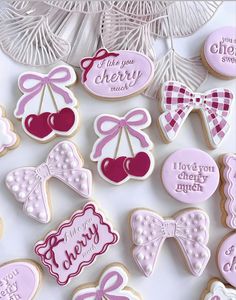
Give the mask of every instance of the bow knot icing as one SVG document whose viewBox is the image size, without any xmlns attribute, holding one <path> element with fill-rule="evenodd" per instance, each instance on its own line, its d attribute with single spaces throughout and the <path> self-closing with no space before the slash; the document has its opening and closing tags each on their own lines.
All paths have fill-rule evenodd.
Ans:
<svg viewBox="0 0 236 300">
<path fill-rule="evenodd" d="M 40 178 L 41 179 L 46 179 L 50 178 L 52 174 L 51 173 L 50 167 L 45 163 L 43 163 L 37 167 L 35 171 L 36 171 L 36 173 Z"/>
<path fill-rule="evenodd" d="M 44 76 L 41 80 L 41 84 L 43 85 L 46 85 L 51 83 L 51 79 L 47 76 L 45 78 Z"/>
<path fill-rule="evenodd" d="M 166 220 L 162 225 L 161 230 L 164 237 L 175 237 L 176 233 L 176 222 L 173 220 Z"/>
</svg>

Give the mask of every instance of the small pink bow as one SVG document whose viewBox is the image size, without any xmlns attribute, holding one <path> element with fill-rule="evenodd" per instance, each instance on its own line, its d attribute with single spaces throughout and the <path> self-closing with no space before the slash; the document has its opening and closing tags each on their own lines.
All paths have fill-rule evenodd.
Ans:
<svg viewBox="0 0 236 300">
<path fill-rule="evenodd" d="M 42 223 L 48 223 L 50 220 L 50 211 L 46 187 L 47 182 L 51 177 L 55 177 L 67 185 L 82 196 L 86 198 L 89 198 L 91 194 L 92 182 L 92 176 L 90 170 L 82 168 L 83 163 L 78 153 L 75 145 L 72 142 L 64 141 L 59 143 L 52 149 L 47 158 L 46 162 L 37 167 L 26 167 L 17 169 L 9 173 L 6 178 L 6 186 L 14 195 L 17 201 L 24 203 L 24 211 L 31 217 Z"/>
<path fill-rule="evenodd" d="M 112 115 L 103 115 L 98 117 L 95 122 L 95 126 L 97 133 L 101 136 L 105 136 L 98 140 L 94 147 L 92 154 L 92 158 L 95 159 L 101 156 L 102 154 L 103 147 L 114 138 L 116 137 L 122 128 L 126 128 L 129 133 L 130 134 L 139 140 L 142 147 L 150 147 L 150 141 L 148 141 L 145 135 L 139 130 L 142 126 L 146 125 L 149 119 L 146 110 L 142 109 L 134 109 L 131 111 L 122 118 L 117 117 Z M 114 123 L 113 127 L 109 129 L 102 129 L 108 123 Z M 133 128 L 133 127 L 137 127 L 137 130 Z"/>
<path fill-rule="evenodd" d="M 152 274 L 158 255 L 164 242 L 168 238 L 175 238 L 179 245 L 184 255 L 191 273 L 195 276 L 200 276 L 204 270 L 210 258 L 210 251 L 207 246 L 209 235 L 209 218 L 204 212 L 198 209 L 191 209 L 180 212 L 175 219 L 164 219 L 154 212 L 140 209 L 134 212 L 131 217 L 131 222 L 132 238 L 135 245 L 132 253 L 137 264 L 147 277 Z"/>
<path fill-rule="evenodd" d="M 108 57 L 116 57 L 120 54 L 112 52 L 110 53 L 105 49 L 99 49 L 94 56 L 95 57 L 87 57 L 81 60 L 81 66 L 84 70 L 83 74 L 82 75 L 82 79 L 84 83 L 87 79 L 87 76 L 89 72 L 93 66 L 96 60 L 102 60 Z"/>
<path fill-rule="evenodd" d="M 65 66 L 60 66 L 55 68 L 45 76 L 39 73 L 27 72 L 20 76 L 18 84 L 20 89 L 25 95 L 22 96 L 18 102 L 15 114 L 17 118 L 20 117 L 24 114 L 25 108 L 28 102 L 41 92 L 45 85 L 49 85 L 54 92 L 62 96 L 66 104 L 73 103 L 73 99 L 72 99 L 70 91 L 63 88 L 58 85 L 64 84 L 66 85 L 75 75 L 71 73 L 74 72 L 72 68 Z"/>
<path fill-rule="evenodd" d="M 162 88 L 162 108 L 164 112 L 159 118 L 162 130 L 169 141 L 173 141 L 177 135 L 183 123 L 191 111 L 197 109 L 201 109 L 205 122 L 205 126 L 207 127 L 212 144 L 213 147 L 217 147 L 221 143 L 229 128 L 229 126 L 226 120 L 229 113 L 233 97 L 233 94 L 230 90 L 221 88 L 215 89 L 208 91 L 203 94 L 195 93 L 183 84 L 178 82 L 167 81 Z"/>
<path fill-rule="evenodd" d="M 130 292 L 130 297 L 125 295 L 122 295 L 122 290 L 125 285 L 125 280 L 121 275 L 119 272 L 110 270 L 112 271 L 109 272 L 102 278 L 98 287 L 89 289 L 89 291 L 87 290 L 82 290 L 75 296 L 73 300 L 84 300 L 88 299 L 101 300 L 105 299 L 108 300 L 129 300 L 133 299 L 132 295 Z"/>
</svg>

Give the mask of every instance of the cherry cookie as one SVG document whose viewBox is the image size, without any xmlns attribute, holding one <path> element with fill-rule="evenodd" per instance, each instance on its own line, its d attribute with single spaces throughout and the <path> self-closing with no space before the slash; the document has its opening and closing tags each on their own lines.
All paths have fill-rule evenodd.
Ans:
<svg viewBox="0 0 236 300">
<path fill-rule="evenodd" d="M 113 229 L 93 203 L 87 203 L 83 209 L 74 213 L 69 220 L 64 221 L 56 230 L 50 232 L 43 240 L 38 242 L 35 247 L 35 252 L 40 258 L 43 264 L 47 267 L 50 274 L 55 277 L 59 285 L 66 285 L 74 277 L 80 274 L 83 268 L 92 264 L 98 256 L 102 255 L 107 251 L 109 246 L 117 243 L 119 239 L 119 235 Z"/>
<path fill-rule="evenodd" d="M 116 263 L 109 266 L 104 270 L 99 279 L 98 283 L 94 284 L 87 284 L 78 288 L 75 292 L 72 300 L 102 300 L 106 299 L 111 300 L 141 300 L 141 299 L 137 292 L 127 286 L 128 282 L 128 272 L 124 266 Z"/>
<path fill-rule="evenodd" d="M 19 142 L 19 138 L 15 132 L 12 124 L 5 116 L 5 111 L 0 105 L 0 156 L 2 156 L 8 152 L 6 151 L 13 149 L 18 146 Z"/>
<path fill-rule="evenodd" d="M 136 51 L 118 50 L 114 52 L 109 52 L 105 49 L 99 49 L 93 57 L 87 57 L 81 60 L 81 68 L 83 69 L 82 78 L 82 83 L 89 92 L 99 97 L 114 99 L 124 98 L 136 94 L 140 93 L 149 85 L 153 78 L 154 72 L 154 67 L 152 61 L 145 55 Z"/>
<path fill-rule="evenodd" d="M 188 148 L 186 149 L 182 149 L 175 152 L 168 157 L 164 163 L 162 169 L 162 182 L 167 191 L 172 197 L 181 202 L 193 204 L 204 201 L 210 198 L 216 190 L 219 184 L 219 180 L 220 178 L 218 166 L 212 157 L 205 152 L 194 148 Z"/>
<path fill-rule="evenodd" d="M 100 175 L 107 181 L 113 184 L 119 185 L 125 182 L 130 178 L 140 180 L 144 180 L 150 176 L 154 168 L 154 159 L 152 154 L 150 151 L 154 145 L 146 134 L 142 132 L 142 129 L 147 128 L 151 123 L 151 117 L 149 113 L 146 109 L 137 108 L 130 111 L 122 118 L 112 115 L 108 115 L 104 114 L 97 117 L 94 124 L 95 131 L 99 138 L 94 145 L 91 155 L 91 160 L 98 162 L 97 168 Z"/>
<path fill-rule="evenodd" d="M 26 214 L 36 220 L 42 223 L 48 223 L 51 218 L 50 204 L 48 199 L 47 188 L 47 182 L 51 177 L 55 177 L 68 186 L 83 197 L 88 198 L 91 196 L 92 186 L 92 175 L 89 169 L 83 169 L 83 161 L 74 144 L 68 141 L 64 141 L 59 143 L 52 149 L 47 158 L 46 161 L 37 167 L 26 167 L 15 169 L 8 174 L 6 178 L 6 186 L 13 194 L 18 202 L 24 203 L 23 209 Z"/>
<path fill-rule="evenodd" d="M 138 209 L 133 212 L 131 216 L 130 223 L 132 236 L 132 240 L 134 244 L 133 253 L 134 260 L 144 274 L 144 275 L 148 277 L 152 274 L 162 247 L 167 238 L 174 238 L 177 242 L 184 256 L 190 271 L 194 276 L 199 276 L 203 273 L 210 258 L 210 251 L 207 245 L 209 237 L 209 216 L 202 210 L 192 208 L 194 209 L 186 209 L 179 212 L 173 217 L 169 219 L 164 219 L 155 212 L 145 209 Z"/>
<path fill-rule="evenodd" d="M 209 287 L 203 294 L 202 298 L 200 299 L 205 300 L 236 300 L 236 290 L 231 287 L 227 287 L 221 282 L 217 280 L 214 280 L 210 282 Z"/>
<path fill-rule="evenodd" d="M 21 74 L 18 81 L 19 88 L 24 95 L 19 100 L 14 113 L 16 118 L 21 119 L 23 129 L 30 137 L 41 142 L 47 142 L 57 135 L 62 136 L 70 136 L 74 134 L 79 124 L 79 118 L 77 108 L 77 100 L 72 92 L 67 87 L 76 82 L 76 74 L 72 67 L 64 66 L 65 65 L 56 67 L 50 71 L 47 75 L 34 72 L 29 72 Z"/>
<path fill-rule="evenodd" d="M 0 300 L 14 300 L 18 299 L 25 300 L 30 300 L 34 299 L 40 284 L 41 271 L 35 262 L 30 260 L 15 260 L 6 263 L 0 266 Z"/>
<path fill-rule="evenodd" d="M 222 188 L 223 212 L 223 220 L 229 228 L 236 229 L 236 155 L 234 154 L 230 154 L 230 153 L 222 156 L 221 161 L 220 159 L 221 165 L 221 171 L 223 182 Z"/>
<path fill-rule="evenodd" d="M 166 142 L 172 142 L 177 136 L 181 128 L 188 116 L 192 111 L 196 111 L 200 112 L 204 122 L 209 142 L 210 148 L 217 148 L 221 143 L 229 130 L 230 126 L 227 121 L 231 109 L 234 96 L 230 90 L 222 88 L 217 88 L 206 92 L 202 94 L 193 92 L 193 91 L 182 83 L 173 81 L 168 81 L 163 84 L 161 91 L 161 98 L 160 102 L 163 113 L 160 115 L 159 120 L 160 127 Z"/>
</svg>

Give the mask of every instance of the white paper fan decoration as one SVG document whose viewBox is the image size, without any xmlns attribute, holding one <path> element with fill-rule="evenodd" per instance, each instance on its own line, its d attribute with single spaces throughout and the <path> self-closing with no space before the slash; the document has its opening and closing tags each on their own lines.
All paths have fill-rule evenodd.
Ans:
<svg viewBox="0 0 236 300">
<path fill-rule="evenodd" d="M 174 51 L 176 50 L 170 49 L 165 56 L 155 62 L 155 72 L 154 78 L 151 85 L 146 90 L 144 94 L 151 98 L 157 98 L 157 93 L 161 85 L 166 81 L 177 81 L 185 83 L 189 87 L 193 90 L 196 90 L 207 77 L 207 70 L 202 66 L 201 60 L 199 56 L 187 59 L 182 57 Z"/>
<path fill-rule="evenodd" d="M 0 29 L 0 39 L 2 48 L 10 57 L 19 62 L 24 64 L 28 64 L 36 66 L 41 65 L 47 65 L 59 60 L 68 55 L 70 48 L 70 44 L 59 37 L 52 32 L 48 24 L 47 16 L 23 16 L 11 9 L 6 9 L 4 13 L 1 14 Z"/>
<path fill-rule="evenodd" d="M 59 9 L 65 10 L 71 12 L 93 13 L 98 13 L 108 9 L 112 6 L 113 1 L 92 1 L 68 0 L 67 1 L 63 0 L 44 0 L 44 2 Z"/>
<path fill-rule="evenodd" d="M 221 5 L 222 1 L 174 1 L 166 10 L 163 14 L 168 14 L 169 17 L 172 34 L 175 37 L 181 37 L 191 35 L 211 19 L 217 10 L 220 5 Z M 161 37 L 167 37 L 170 35 L 168 22 L 166 18 L 157 21 L 156 24 L 153 24 L 153 33 Z"/>
</svg>

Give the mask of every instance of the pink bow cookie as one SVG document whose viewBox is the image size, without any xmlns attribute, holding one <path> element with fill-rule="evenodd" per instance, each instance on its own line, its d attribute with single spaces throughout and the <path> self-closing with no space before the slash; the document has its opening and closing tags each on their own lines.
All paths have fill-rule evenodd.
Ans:
<svg viewBox="0 0 236 300">
<path fill-rule="evenodd" d="M 163 133 L 167 141 L 170 142 L 174 140 L 178 134 L 183 124 L 191 111 L 196 110 L 201 111 L 207 131 L 210 143 L 213 148 L 215 148 L 219 146 L 229 129 L 229 125 L 227 122 L 227 118 L 230 112 L 232 102 L 233 98 L 233 94 L 230 90 L 222 88 L 213 89 L 202 94 L 200 93 L 195 93 L 183 84 L 175 81 L 169 81 L 164 83 L 162 90 L 161 104 L 163 112 L 159 118 L 159 122 Z"/>
<path fill-rule="evenodd" d="M 92 184 L 92 175 L 90 170 L 82 168 L 83 164 L 82 160 L 77 151 L 76 147 L 72 142 L 66 141 L 62 141 L 53 148 L 49 154 L 45 162 L 37 167 L 27 167 L 19 168 L 9 173 L 6 178 L 6 186 L 14 195 L 17 201 L 24 203 L 23 209 L 26 214 L 42 223 L 47 223 L 51 220 L 51 216 L 46 188 L 47 181 L 52 177 L 57 178 L 83 197 L 89 198 L 91 194 Z"/>
<path fill-rule="evenodd" d="M 138 209 L 132 214 L 130 222 L 132 233 L 132 238 L 134 245 L 133 253 L 134 259 L 137 264 L 147 277 L 151 275 L 156 264 L 159 253 L 163 244 L 167 238 L 174 238 L 177 242 L 184 255 L 188 266 L 191 272 L 195 276 L 200 276 L 203 272 L 210 258 L 210 251 L 207 246 L 209 235 L 209 218 L 207 214 L 198 209 L 192 209 L 181 211 L 174 218 L 168 219 L 164 219 L 154 212 L 143 209 Z"/>
</svg>

